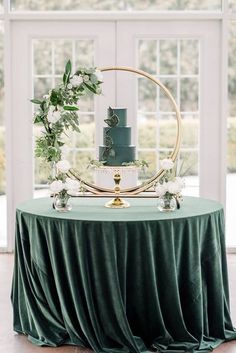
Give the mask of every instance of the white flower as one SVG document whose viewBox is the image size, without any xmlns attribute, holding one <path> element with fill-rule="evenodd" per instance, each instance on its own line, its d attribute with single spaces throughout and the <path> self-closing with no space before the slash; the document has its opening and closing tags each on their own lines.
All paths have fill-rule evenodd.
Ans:
<svg viewBox="0 0 236 353">
<path fill-rule="evenodd" d="M 70 82 L 72 85 L 72 86 L 76 87 L 82 84 L 83 83 L 83 79 L 82 77 L 78 75 L 74 75 L 70 80 Z"/>
<path fill-rule="evenodd" d="M 89 80 L 89 75 L 84 75 L 83 77 L 83 81 L 86 82 L 90 81 Z"/>
<path fill-rule="evenodd" d="M 103 75 L 101 71 L 97 69 L 96 69 L 94 73 L 94 74 L 97 78 L 98 81 L 102 82 L 103 78 Z"/>
<path fill-rule="evenodd" d="M 57 180 L 53 181 L 50 185 L 50 190 L 54 193 L 58 193 L 64 189 L 64 185 L 62 181 L 60 180 Z"/>
<path fill-rule="evenodd" d="M 59 119 L 60 121 L 61 116 L 60 111 L 56 110 L 54 110 L 55 108 L 54 106 L 50 106 L 47 116 L 47 119 L 49 123 L 56 123 Z"/>
<path fill-rule="evenodd" d="M 160 164 L 161 168 L 165 170 L 169 170 L 173 168 L 174 164 L 174 162 L 170 159 L 164 159 L 160 161 Z"/>
<path fill-rule="evenodd" d="M 166 184 L 160 184 L 158 183 L 155 190 L 156 191 L 156 195 L 159 197 L 161 197 L 165 194 L 167 190 L 166 188 Z"/>
<path fill-rule="evenodd" d="M 70 178 L 66 178 L 66 182 L 65 184 L 66 188 L 70 193 L 70 191 L 74 192 L 79 191 L 80 187 L 80 182 L 77 180 L 72 179 Z"/>
<path fill-rule="evenodd" d="M 169 193 L 173 194 L 177 194 L 181 192 L 183 188 L 183 184 L 181 180 L 181 178 L 177 177 L 179 178 L 175 178 L 173 181 L 169 181 L 167 184 L 167 188 Z"/>
<path fill-rule="evenodd" d="M 179 185 L 173 181 L 169 181 L 167 184 L 167 189 L 170 194 L 177 194 L 179 191 Z"/>
<path fill-rule="evenodd" d="M 58 162 L 57 162 L 56 166 L 58 170 L 59 171 L 63 173 L 67 173 L 71 167 L 70 163 L 66 160 L 62 160 Z"/>
<path fill-rule="evenodd" d="M 68 89 L 72 89 L 72 87 L 73 87 L 71 83 L 70 82 L 67 86 Z"/>
</svg>

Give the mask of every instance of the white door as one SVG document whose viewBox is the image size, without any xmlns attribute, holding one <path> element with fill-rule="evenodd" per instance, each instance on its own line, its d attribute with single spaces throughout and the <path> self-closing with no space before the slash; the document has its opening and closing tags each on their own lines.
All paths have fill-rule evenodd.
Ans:
<svg viewBox="0 0 236 353">
<path fill-rule="evenodd" d="M 11 171 L 12 179 L 8 181 L 11 185 L 9 199 L 12 200 L 9 215 L 9 233 L 8 248 L 12 249 L 12 245 L 15 208 L 18 203 L 34 196 L 40 196 L 42 192 L 41 188 L 46 184 L 44 164 L 39 165 L 37 160 L 34 160 L 33 145 L 33 107 L 29 100 L 34 96 L 41 97 L 57 83 L 62 81 L 62 75 L 66 60 L 71 59 L 73 63 L 73 68 L 87 66 L 107 66 L 115 64 L 115 26 L 113 22 L 99 22 L 93 21 L 79 22 L 71 20 L 58 22 L 36 21 L 16 21 L 12 23 L 11 40 L 12 45 L 11 52 L 11 82 L 12 102 L 8 125 L 11 131 Z M 104 84 L 107 94 L 98 100 L 90 99 L 81 100 L 80 113 L 80 122 L 89 125 L 89 134 L 81 137 L 87 143 L 86 147 L 80 146 L 77 140 L 73 141 L 81 158 L 88 158 L 94 151 L 97 138 L 95 127 L 95 111 L 99 116 L 100 107 L 115 103 L 114 91 L 108 89 L 109 85 L 114 85 L 114 75 L 110 75 Z"/>
<path fill-rule="evenodd" d="M 12 102 L 8 126 L 12 128 L 11 170 L 12 179 L 8 181 L 11 186 L 9 221 L 9 235 L 8 248 L 11 249 L 13 236 L 14 214 L 17 203 L 33 197 L 36 188 L 38 196 L 44 182 L 41 172 L 45 166 L 34 164 L 33 149 L 32 105 L 29 98 L 42 94 L 56 84 L 61 76 L 66 58 L 72 58 L 74 65 L 94 65 L 99 67 L 114 66 L 114 65 L 136 67 L 153 74 L 168 86 L 181 109 L 184 131 L 181 155 L 190 166 L 192 176 L 188 178 L 187 192 L 193 195 L 199 194 L 198 185 L 200 180 L 200 195 L 206 197 L 220 200 L 224 199 L 220 153 L 221 147 L 219 143 L 220 129 L 220 33 L 220 23 L 216 21 L 96 21 L 16 21 L 12 22 L 11 41 L 12 45 L 11 82 Z M 86 146 L 77 141 L 73 141 L 73 145 L 85 160 L 94 152 L 96 143 L 101 141 L 102 122 L 99 123 L 99 128 L 95 130 L 95 116 L 101 116 L 108 105 L 128 106 L 129 120 L 133 127 L 133 140 L 137 146 L 139 157 L 149 161 L 151 170 L 158 167 L 157 156 L 165 156 L 171 147 L 174 117 L 166 99 L 158 89 L 142 78 L 136 79 L 132 74 L 128 75 L 110 73 L 104 76 L 104 97 L 95 101 L 88 100 L 83 102 L 81 116 L 82 123 L 89 125 L 89 135 L 82 136 L 82 140 L 88 142 Z"/>
<path fill-rule="evenodd" d="M 223 178 L 224 172 L 224 161 L 220 161 L 221 151 L 220 139 L 221 123 L 220 76 L 221 72 L 220 53 L 220 21 L 152 21 L 134 22 L 126 21 L 119 22 L 117 28 L 117 64 L 139 68 L 152 74 L 168 87 L 175 98 L 180 109 L 183 120 L 183 135 L 181 152 L 180 157 L 184 160 L 183 169 L 187 169 L 192 175 L 187 180 L 187 193 L 191 195 L 198 195 L 217 200 L 224 201 L 224 190 L 225 186 Z M 170 107 L 166 99 L 155 85 L 142 78 L 134 80 L 131 75 L 120 75 L 117 103 L 129 107 L 130 116 L 134 118 L 132 125 L 137 126 L 136 135 L 133 140 L 138 143 L 139 157 L 151 162 L 151 167 L 156 168 L 158 161 L 157 156 L 168 155 L 168 142 L 171 138 L 173 127 L 173 115 Z"/>
</svg>

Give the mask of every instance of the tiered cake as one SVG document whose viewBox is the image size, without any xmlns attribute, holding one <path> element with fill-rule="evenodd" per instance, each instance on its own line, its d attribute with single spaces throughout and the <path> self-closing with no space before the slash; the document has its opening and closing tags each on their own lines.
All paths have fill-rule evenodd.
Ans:
<svg viewBox="0 0 236 353">
<path fill-rule="evenodd" d="M 131 145 L 131 127 L 127 126 L 127 108 L 115 108 L 113 109 L 109 107 L 108 110 L 108 116 L 105 120 L 109 127 L 103 127 L 103 145 L 99 147 L 99 161 L 106 161 L 105 166 L 122 166 L 122 163 L 126 163 L 135 161 L 136 149 L 134 145 Z"/>
</svg>

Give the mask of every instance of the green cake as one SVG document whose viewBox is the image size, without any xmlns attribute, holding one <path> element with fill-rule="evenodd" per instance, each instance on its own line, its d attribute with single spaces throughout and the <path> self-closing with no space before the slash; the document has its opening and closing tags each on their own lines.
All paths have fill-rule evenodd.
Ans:
<svg viewBox="0 0 236 353">
<path fill-rule="evenodd" d="M 104 121 L 107 123 L 108 127 L 103 127 L 103 145 L 99 146 L 99 161 L 106 161 L 105 165 L 110 166 L 120 166 L 124 163 L 132 162 L 135 161 L 136 149 L 134 145 L 131 145 L 131 127 L 127 126 L 127 108 L 113 108 L 109 107 L 108 110 L 107 117 Z"/>
</svg>

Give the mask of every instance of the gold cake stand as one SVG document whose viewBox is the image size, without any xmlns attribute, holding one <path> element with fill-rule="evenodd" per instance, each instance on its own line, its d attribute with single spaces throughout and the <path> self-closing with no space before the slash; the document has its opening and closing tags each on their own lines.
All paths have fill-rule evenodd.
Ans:
<svg viewBox="0 0 236 353">
<path fill-rule="evenodd" d="M 115 195 L 115 198 L 105 204 L 105 207 L 110 208 L 125 208 L 130 207 L 130 204 L 126 201 L 120 197 L 120 185 L 121 177 L 119 171 L 115 172 L 115 173 L 113 178 L 115 183 L 114 191 Z"/>
</svg>

